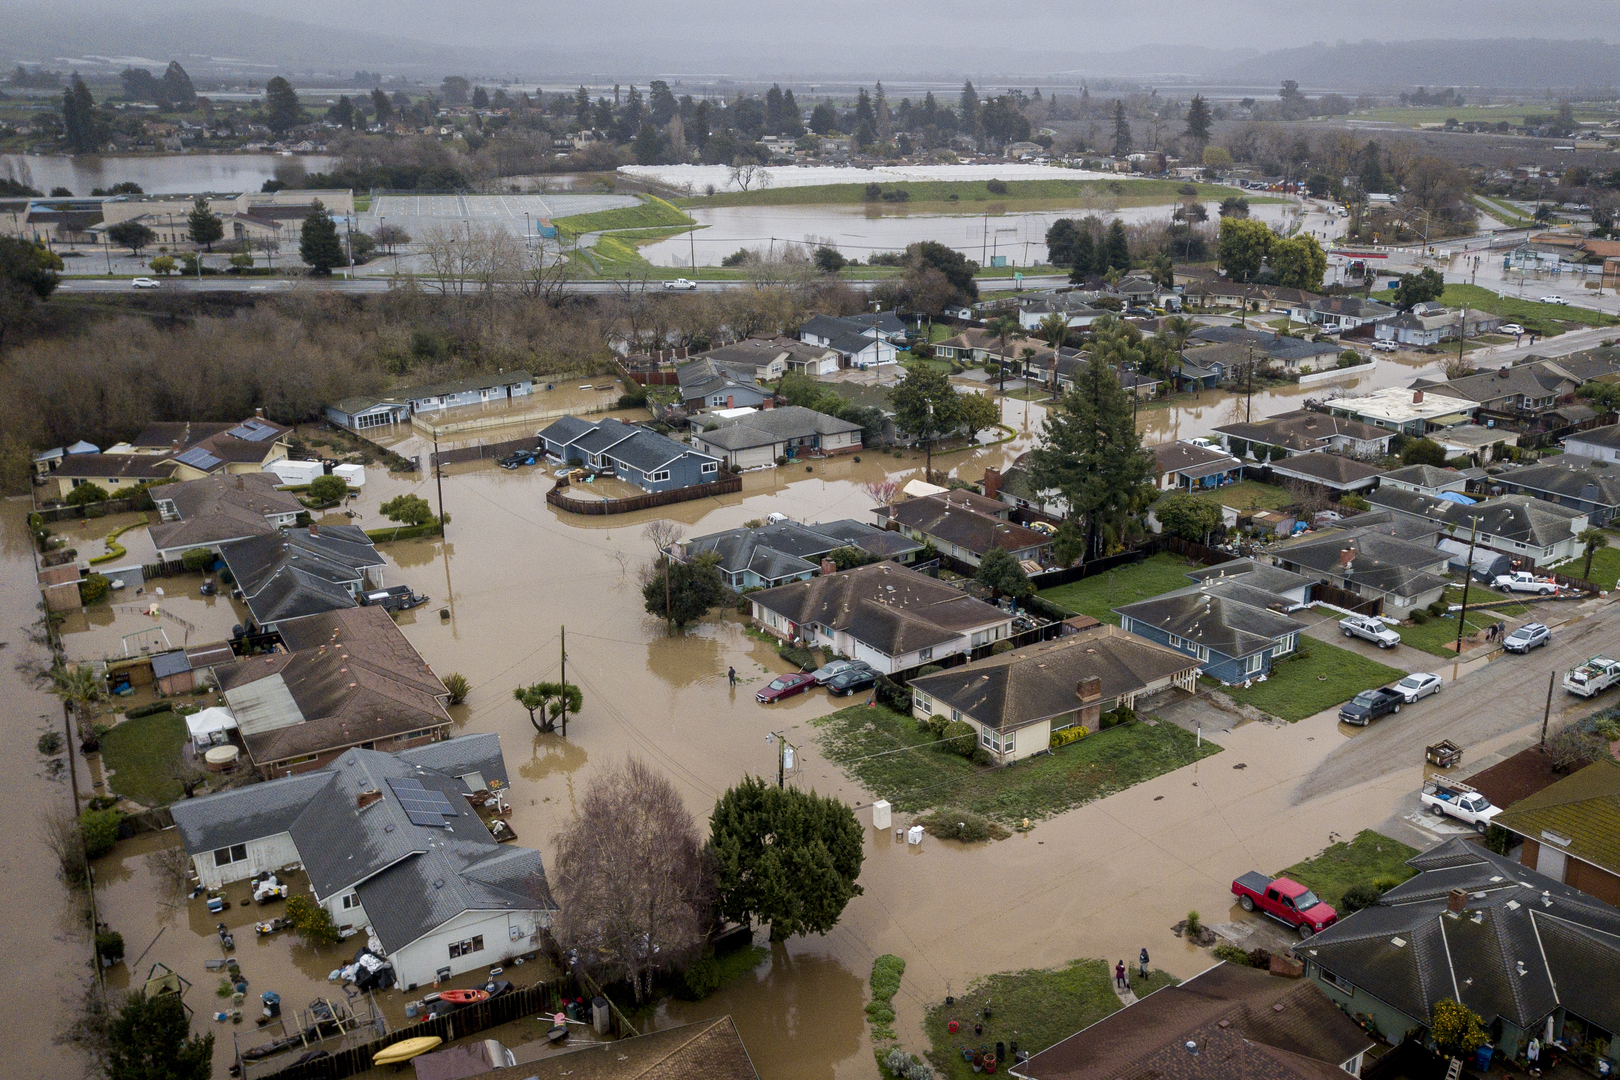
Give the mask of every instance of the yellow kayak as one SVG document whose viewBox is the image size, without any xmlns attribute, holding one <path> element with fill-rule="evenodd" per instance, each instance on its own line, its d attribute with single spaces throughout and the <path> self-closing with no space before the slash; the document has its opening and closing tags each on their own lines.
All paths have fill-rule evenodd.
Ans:
<svg viewBox="0 0 1620 1080">
<path fill-rule="evenodd" d="M 393 1044 L 374 1055 L 373 1062 L 374 1066 L 401 1063 L 437 1048 L 444 1041 L 438 1037 L 416 1037 Z"/>
</svg>

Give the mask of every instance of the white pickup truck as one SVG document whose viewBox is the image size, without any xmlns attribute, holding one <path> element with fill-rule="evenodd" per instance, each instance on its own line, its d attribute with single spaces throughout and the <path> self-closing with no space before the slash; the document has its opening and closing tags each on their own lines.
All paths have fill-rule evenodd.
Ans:
<svg viewBox="0 0 1620 1080">
<path fill-rule="evenodd" d="M 1562 685 L 1566 691 L 1584 697 L 1591 697 L 1620 682 L 1620 662 L 1605 656 L 1595 656 L 1567 674 Z"/>
<path fill-rule="evenodd" d="M 1539 578 L 1527 571 L 1516 571 L 1511 573 L 1497 576 L 1492 583 L 1492 587 L 1500 591 L 1534 593 L 1545 596 L 1554 594 L 1558 588 L 1557 583 L 1550 578 Z"/>
<path fill-rule="evenodd" d="M 1474 826 L 1479 833 L 1484 834 L 1493 818 L 1499 813 L 1501 808 L 1495 806 L 1482 794 L 1465 784 L 1441 781 L 1425 784 L 1420 794 L 1420 803 L 1438 816 L 1451 816 Z"/>
</svg>

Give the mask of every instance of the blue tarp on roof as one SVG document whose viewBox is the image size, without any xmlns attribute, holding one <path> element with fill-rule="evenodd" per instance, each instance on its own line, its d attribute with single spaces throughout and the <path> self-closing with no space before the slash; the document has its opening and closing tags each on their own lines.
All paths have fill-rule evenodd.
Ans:
<svg viewBox="0 0 1620 1080">
<path fill-rule="evenodd" d="M 1476 504 L 1477 500 L 1456 492 L 1443 491 L 1438 494 L 1438 498 L 1464 505 L 1472 505 Z"/>
</svg>

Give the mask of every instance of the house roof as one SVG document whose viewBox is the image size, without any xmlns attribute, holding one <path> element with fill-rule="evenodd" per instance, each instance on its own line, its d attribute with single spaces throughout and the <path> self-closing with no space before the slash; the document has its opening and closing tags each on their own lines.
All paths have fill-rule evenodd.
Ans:
<svg viewBox="0 0 1620 1080">
<path fill-rule="evenodd" d="M 1160 989 L 1029 1058 L 1016 1068 L 1019 1074 L 1034 1080 L 1327 1080 L 1344 1075 L 1338 1067 L 1374 1045 L 1373 1040 L 1310 980 L 1278 979 L 1264 971 L 1223 962 L 1184 982 Z"/>
<path fill-rule="evenodd" d="M 797 624 L 816 623 L 841 631 L 887 656 L 897 656 L 946 643 L 968 631 L 1006 621 L 1011 618 L 997 608 L 937 580 L 886 561 L 749 594 L 749 600 Z"/>
<path fill-rule="evenodd" d="M 771 580 L 819 569 L 819 558 L 839 547 L 854 546 L 885 558 L 921 549 L 923 545 L 896 532 L 881 530 L 867 524 L 847 519 L 825 524 L 803 524 L 791 521 L 753 528 L 740 528 L 687 540 L 681 545 L 687 557 L 711 551 L 720 555 L 719 568 L 731 574 L 751 570 L 761 578 Z"/>
<path fill-rule="evenodd" d="M 1177 441 L 1148 447 L 1154 456 L 1158 473 L 1176 472 L 1181 475 L 1194 478 L 1225 473 L 1241 465 L 1238 459 L 1221 450 L 1202 447 L 1186 441 Z"/>
<path fill-rule="evenodd" d="M 1620 506 L 1620 468 L 1605 462 L 1577 456 L 1560 455 L 1548 461 L 1505 471 L 1492 478 L 1492 482 L 1508 488 L 1548 494 L 1567 500 L 1574 500 L 1610 507 Z"/>
<path fill-rule="evenodd" d="M 1467 478 L 1455 469 L 1446 469 L 1424 464 L 1418 464 L 1387 471 L 1380 474 L 1381 479 L 1425 488 L 1440 489 L 1447 489 L 1463 485 Z"/>
<path fill-rule="evenodd" d="M 250 715 L 238 717 L 245 745 L 253 759 L 260 764 L 449 725 L 450 720 L 442 702 L 448 692 L 382 607 L 351 607 L 285 621 L 278 627 L 289 652 L 245 658 L 213 668 L 221 689 L 234 710 L 246 710 Z"/>
<path fill-rule="evenodd" d="M 1497 807 L 1506 808 L 1556 783 L 1569 774 L 1555 770 L 1552 759 L 1545 747 L 1538 744 L 1532 746 L 1465 778 L 1467 783 L 1483 794 Z M 1582 768 L 1591 762 L 1584 762 L 1572 767 Z"/>
<path fill-rule="evenodd" d="M 1523 1030 L 1532 1029 L 1559 1006 L 1607 1030 L 1620 1030 L 1620 999 L 1612 991 L 1620 982 L 1620 911 L 1467 840 L 1456 837 L 1407 861 L 1420 874 L 1385 893 L 1379 905 L 1355 912 L 1296 946 L 1295 953 L 1425 1024 L 1437 999 L 1456 999 L 1482 1017 L 1488 1027 L 1499 1015 Z M 1448 912 L 1448 896 L 1454 889 L 1466 893 L 1463 912 Z"/>
<path fill-rule="evenodd" d="M 1620 763 L 1611 758 L 1598 760 L 1575 773 L 1505 808 L 1495 822 L 1522 836 L 1538 840 L 1614 874 L 1620 874 Z M 1568 841 L 1561 844 L 1554 836 Z"/>
<path fill-rule="evenodd" d="M 1613 449 L 1620 449 L 1620 424 L 1589 429 L 1571 434 L 1565 440 L 1566 446 L 1573 443 L 1579 443 Z"/>
<path fill-rule="evenodd" d="M 658 468 L 686 455 L 690 455 L 712 461 L 717 459 L 651 430 L 638 427 L 630 437 L 611 446 L 606 452 L 609 457 L 641 472 L 647 472 Z"/>
<path fill-rule="evenodd" d="M 1479 403 L 1489 402 L 1512 396 L 1522 396 L 1533 399 L 1557 396 L 1573 392 L 1582 382 L 1542 361 L 1514 365 L 1442 382 L 1417 381 L 1413 384 L 1431 393 Z"/>
<path fill-rule="evenodd" d="M 727 450 L 734 450 L 774 444 L 788 440 L 847 433 L 861 430 L 861 426 L 802 406 L 785 406 L 756 412 L 743 417 L 720 421 L 719 428 L 694 436 L 707 444 Z"/>
<path fill-rule="evenodd" d="M 1389 305 L 1353 296 L 1340 296 L 1314 299 L 1309 302 L 1310 309 L 1320 313 L 1340 315 L 1368 320 L 1395 315 L 1397 309 Z"/>
<path fill-rule="evenodd" d="M 533 374 L 522 370 L 515 370 L 491 376 L 484 375 L 405 387 L 397 387 L 382 396 L 382 400 L 401 402 L 457 394 L 469 391 L 510 386 L 533 381 Z"/>
<path fill-rule="evenodd" d="M 70 454 L 63 456 L 56 472 L 57 476 L 93 479 L 128 479 L 138 481 L 166 479 L 175 471 L 175 465 L 170 461 L 157 455 L 145 454 L 114 454 L 108 453 Z"/>
<path fill-rule="evenodd" d="M 1076 691 L 1089 678 L 1101 680 L 1101 699 L 1106 701 L 1137 692 L 1154 683 L 1197 668 L 1200 661 L 1186 653 L 1157 644 L 1112 625 L 1101 625 L 1054 640 L 1021 648 L 911 681 L 914 687 L 991 728 L 1008 730 L 1075 711 L 1084 704 Z"/>
<path fill-rule="evenodd" d="M 1406 389 L 1396 386 L 1378 388 L 1358 396 L 1333 399 L 1326 403 L 1331 410 L 1373 416 L 1398 424 L 1417 420 L 1432 421 L 1455 414 L 1462 416 L 1471 415 L 1478 405 L 1456 395 L 1426 394 L 1426 388 Z"/>
<path fill-rule="evenodd" d="M 1466 537 L 1477 517 L 1479 532 L 1535 547 L 1550 547 L 1572 537 L 1576 531 L 1572 523 L 1587 516 L 1581 511 L 1560 506 L 1526 495 L 1507 495 L 1466 505 L 1409 490 L 1390 487 L 1378 489 L 1364 496 L 1374 505 L 1431 522 L 1440 527 L 1455 526 L 1457 533 Z"/>
<path fill-rule="evenodd" d="M 1216 427 L 1215 431 L 1226 436 L 1302 452 L 1321 449 L 1333 438 L 1338 437 L 1361 441 L 1387 440 L 1393 437 L 1393 432 L 1354 420 L 1309 410 L 1296 410 L 1251 423 L 1235 423 Z"/>
<path fill-rule="evenodd" d="M 573 440 L 573 445 L 587 454 L 596 455 L 630 437 L 637 430 L 634 426 L 616 418 L 607 418 L 593 424 L 594 430 L 579 436 Z"/>
<path fill-rule="evenodd" d="M 1272 554 L 1277 558 L 1370 590 L 1402 597 L 1411 597 L 1442 588 L 1448 579 L 1431 568 L 1443 567 L 1451 555 L 1441 549 L 1392 537 L 1373 529 L 1332 530 L 1273 547 Z M 1350 552 L 1351 561 L 1347 567 L 1343 562 L 1344 552 Z"/>
<path fill-rule="evenodd" d="M 1232 581 L 1205 582 L 1114 609 L 1117 613 L 1235 659 L 1248 656 L 1269 647 L 1275 639 L 1307 629 L 1307 624 L 1279 613 L 1272 608 L 1291 606 L 1291 601 L 1259 589 Z"/>
<path fill-rule="evenodd" d="M 997 500 L 982 500 L 992 504 L 991 514 L 984 512 L 962 500 L 951 499 L 948 493 L 909 500 L 881 508 L 889 520 L 928 536 L 981 556 L 996 547 L 1014 551 L 1049 546 L 1051 537 L 990 515 L 1005 513 L 1006 506 Z"/>
<path fill-rule="evenodd" d="M 571 1052 L 549 1056 L 527 1064 L 497 1069 L 482 1075 L 484 1080 L 673 1080 L 760 1080 L 729 1015 L 610 1042 L 591 1044 Z"/>
<path fill-rule="evenodd" d="M 1228 579 L 1268 592 L 1280 595 L 1290 590 L 1310 587 L 1315 580 L 1270 564 L 1258 562 L 1250 558 L 1241 558 L 1189 571 L 1186 576 L 1200 582 Z"/>
<path fill-rule="evenodd" d="M 292 494 L 275 490 L 280 478 L 268 473 L 220 474 L 197 480 L 165 485 L 152 495 L 160 502 L 174 502 L 180 520 L 154 524 L 148 528 L 154 547 L 161 549 L 213 544 L 276 532 L 268 517 L 297 514 L 304 507 Z"/>
<path fill-rule="evenodd" d="M 1355 484 L 1377 477 L 1381 471 L 1378 466 L 1339 454 L 1331 453 L 1307 453 L 1288 456 L 1280 461 L 1271 462 L 1272 472 L 1330 486 Z"/>
<path fill-rule="evenodd" d="M 540 437 L 549 442 L 568 444 L 595 430 L 598 424 L 572 415 L 559 418 L 540 432 Z"/>
</svg>

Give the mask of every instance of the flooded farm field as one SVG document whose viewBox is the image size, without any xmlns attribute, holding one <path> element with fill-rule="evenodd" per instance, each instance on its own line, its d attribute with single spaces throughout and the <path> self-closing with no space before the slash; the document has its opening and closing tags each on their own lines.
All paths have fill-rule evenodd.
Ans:
<svg viewBox="0 0 1620 1080">
<path fill-rule="evenodd" d="M 873 797 L 818 752 L 813 722 L 835 706 L 820 692 L 764 708 L 752 693 L 787 665 L 731 615 L 719 614 L 675 637 L 644 610 L 636 571 L 653 553 L 642 531 L 650 520 L 673 519 L 695 536 L 779 512 L 807 521 L 866 516 L 874 505 L 863 483 L 921 476 L 921 454 L 863 454 L 744 474 L 741 493 L 621 516 L 576 516 L 547 505 L 550 471 L 471 462 L 444 469 L 443 507 L 453 516 L 446 537 L 384 544 L 387 580 L 433 597 L 429 605 L 396 616 L 404 633 L 438 674 L 463 673 L 473 690 L 452 713 L 458 732 L 499 732 L 512 780 L 513 826 L 521 842 L 547 854 L 594 771 L 635 754 L 670 776 L 701 823 L 719 794 L 743 777 L 773 770 L 777 755 L 765 736 L 778 732 L 803 751 L 789 782 L 844 798 L 863 819 Z M 762 1075 L 790 1080 L 869 1078 L 873 1057 L 862 1010 L 873 958 L 892 951 L 909 963 L 897 1004 L 902 1042 L 918 1051 L 923 1009 L 984 973 L 1150 949 L 1158 966 L 1185 977 L 1207 965 L 1207 955 L 1174 939 L 1168 928 L 1194 906 L 1209 918 L 1226 909 L 1233 865 L 1275 870 L 1324 847 L 1328 820 L 1342 834 L 1379 823 L 1410 778 L 1400 773 L 1333 793 L 1298 811 L 1288 804 L 1297 782 L 1341 742 L 1330 717 L 1290 725 L 1247 724 L 1226 732 L 1205 730 L 1226 752 L 1052 819 L 996 845 L 896 844 L 892 832 L 870 830 L 860 895 L 831 934 L 777 944 L 757 970 L 704 1002 L 665 1004 L 659 1024 L 731 1013 Z M 32 836 L 40 809 L 70 800 L 65 781 L 50 779 L 34 746 L 42 724 L 62 722 L 57 700 L 38 691 L 14 665 L 38 651 L 22 630 L 38 616 L 24 500 L 7 501 L 0 516 L 4 679 L 10 711 L 4 767 L 18 827 L 0 865 L 0 903 L 9 940 L 0 973 L 48 991 L 0 1007 L 14 1034 L 13 1066 L 46 1078 L 79 1076 L 80 1062 L 50 1044 L 89 951 L 49 852 Z M 214 1023 L 218 920 L 233 929 L 251 1003 L 273 989 L 293 1008 L 338 991 L 325 975 L 356 946 L 310 951 L 286 933 L 258 939 L 250 931 L 259 909 L 237 906 L 217 918 L 179 895 L 148 856 L 173 834 L 126 840 L 98 866 L 101 918 L 125 936 L 131 962 L 110 977 L 127 981 L 162 960 L 190 980 L 199 1029 L 219 1034 L 215 1075 L 223 1075 L 235 1025 Z M 238 618 L 229 601 L 197 594 L 197 576 L 159 580 L 165 591 L 158 617 L 125 600 L 68 618 L 63 629 L 72 656 L 116 655 L 130 633 L 160 627 L 173 644 L 225 637 Z M 973 481 L 1032 447 L 1045 413 L 1041 404 L 1006 399 L 1002 416 L 1016 436 L 1002 444 L 935 457 L 935 467 Z M 536 733 L 511 689 L 558 675 L 565 626 L 568 680 L 582 686 L 584 705 L 564 736 Z M 430 473 L 391 476 L 377 466 L 354 504 L 360 525 L 380 526 L 379 503 L 407 491 L 439 504 Z M 1162 419 L 1166 438 L 1199 433 L 1227 420 L 1237 398 L 1213 395 L 1199 413 L 1143 412 L 1145 431 Z M 62 526 L 85 551 L 109 530 L 106 519 Z M 409 456 L 432 449 L 418 432 L 398 431 L 394 447 Z M 378 994 L 379 1007 L 398 1020 L 405 994 Z"/>
</svg>

